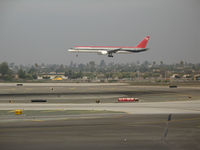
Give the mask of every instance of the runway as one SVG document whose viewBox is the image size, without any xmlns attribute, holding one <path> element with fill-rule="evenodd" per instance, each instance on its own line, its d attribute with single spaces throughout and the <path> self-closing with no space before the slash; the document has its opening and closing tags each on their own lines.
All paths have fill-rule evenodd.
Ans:
<svg viewBox="0 0 200 150">
<path fill-rule="evenodd" d="M 0 106 L 0 110 L 13 110 L 17 109 L 28 110 L 101 110 L 114 111 L 118 111 L 125 112 L 131 114 L 167 114 L 171 113 L 176 114 L 182 114 L 189 113 L 200 114 L 200 100 L 196 100 L 194 101 L 189 101 L 169 102 L 163 102 L 135 103 L 116 103 L 94 104 L 96 103 L 90 104 L 91 103 L 85 104 L 29 104 L 31 103 L 25 104 L 18 103 L 16 104 L 8 104 L 2 103 Z"/>
<path fill-rule="evenodd" d="M 48 101 L 48 103 L 91 103 L 95 103 L 97 99 L 104 103 L 115 103 L 119 97 L 136 97 L 140 99 L 140 102 L 160 102 L 177 101 L 196 100 L 200 100 L 200 87 L 180 87 L 171 89 L 167 86 L 133 86 L 128 84 L 120 83 L 100 83 L 102 84 L 94 83 L 59 83 L 55 84 L 49 83 L 24 83 L 23 86 L 16 86 L 15 82 L 11 84 L 5 83 L 0 85 L 0 103 L 7 103 L 12 100 L 15 103 L 30 103 L 32 99 L 44 99 Z"/>
<path fill-rule="evenodd" d="M 183 150 L 200 149 L 199 140 L 200 142 L 200 87 L 180 87 L 173 89 L 166 86 L 133 86 L 126 84 L 114 84 L 110 83 L 100 84 L 71 84 L 66 83 L 62 84 L 25 84 L 21 87 L 17 87 L 14 83 L 10 84 L 0 84 L 0 150 L 10 150 L 19 149 L 23 150 L 30 149 L 46 149 L 50 150 L 59 149 L 63 150 L 70 149 L 92 149 L 96 150 L 100 149 L 119 150 L 145 149 L 152 150 L 164 149 L 165 150 L 174 149 Z M 141 100 L 137 103 L 117 103 L 118 97 L 136 97 Z M 31 99 L 46 99 L 47 103 L 31 103 Z M 18 116 L 14 114 L 16 109 L 22 109 L 24 113 Z M 167 121 L 169 113 L 172 115 L 172 120 Z M 100 104 L 96 104 L 96 100 L 100 100 Z M 11 112 L 9 113 L 1 113 L 3 112 Z"/>
<path fill-rule="evenodd" d="M 44 149 L 53 150 L 57 149 L 62 150 L 71 149 L 76 150 L 89 149 L 98 150 L 102 149 L 117 150 L 129 150 L 136 149 L 161 150 L 159 149 L 168 150 L 174 149 L 179 150 L 197 150 L 200 148 L 199 144 L 200 138 L 200 115 L 190 114 L 174 114 L 171 121 L 167 122 L 168 115 L 127 115 L 126 114 L 113 117 L 92 119 L 78 119 L 50 121 L 25 121 L 10 123 L 11 122 L 0 123 L 0 150 L 12 150 L 16 149 L 27 150 Z"/>
</svg>

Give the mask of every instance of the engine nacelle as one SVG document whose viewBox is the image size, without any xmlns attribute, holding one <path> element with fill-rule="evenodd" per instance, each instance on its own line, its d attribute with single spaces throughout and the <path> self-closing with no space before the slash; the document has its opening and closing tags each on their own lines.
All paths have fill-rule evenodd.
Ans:
<svg viewBox="0 0 200 150">
<path fill-rule="evenodd" d="M 101 55 L 107 55 L 109 53 L 106 51 L 99 51 L 98 54 Z"/>
</svg>

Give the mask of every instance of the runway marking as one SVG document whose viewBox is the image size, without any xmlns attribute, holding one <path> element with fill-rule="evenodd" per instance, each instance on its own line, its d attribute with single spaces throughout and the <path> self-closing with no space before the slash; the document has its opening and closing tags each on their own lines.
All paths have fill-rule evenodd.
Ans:
<svg viewBox="0 0 200 150">
<path fill-rule="evenodd" d="M 109 88 L 112 90 L 116 90 L 116 88 Z"/>
<path fill-rule="evenodd" d="M 175 94 L 178 96 L 185 97 L 183 98 L 187 98 L 190 99 L 187 97 L 193 97 L 191 95 L 179 94 Z"/>
<path fill-rule="evenodd" d="M 27 88 L 23 89 L 28 91 L 30 90 L 33 90 L 33 88 Z"/>
<path fill-rule="evenodd" d="M 71 90 L 75 90 L 77 88 L 68 88 Z"/>
<path fill-rule="evenodd" d="M 165 123 L 168 121 L 166 120 L 162 120 L 160 121 L 155 121 L 143 122 L 139 122 L 132 124 L 127 125 L 129 126 L 134 126 L 138 124 L 154 124 Z M 187 121 L 196 120 L 200 120 L 200 117 L 196 118 L 188 118 L 182 119 L 172 120 L 169 122 L 180 122 Z"/>
<path fill-rule="evenodd" d="M 32 120 L 30 121 L 37 122 L 41 122 L 45 120 L 39 120 L 35 119 L 37 120 Z"/>
<path fill-rule="evenodd" d="M 87 116 L 89 117 L 79 116 L 81 117 L 71 118 L 63 118 L 58 120 L 73 120 L 86 119 L 102 119 L 105 117 L 101 116 Z M 120 115 L 118 116 L 112 116 L 112 118 L 117 118 L 115 119 L 120 118 L 124 117 L 124 115 Z M 105 118 L 110 118 L 110 116 L 109 116 Z"/>
<path fill-rule="evenodd" d="M 15 112 L 15 110 L 10 110 L 12 111 L 7 111 L 10 112 Z"/>
<path fill-rule="evenodd" d="M 196 120 L 200 120 L 200 117 L 195 117 L 197 118 L 188 118 L 175 120 L 171 120 L 171 122 L 180 122 L 185 121 Z"/>
<path fill-rule="evenodd" d="M 15 91 L 16 91 L 16 88 L 11 88 L 7 89 L 1 89 L 1 91 L 12 91 L 10 90 Z"/>
<path fill-rule="evenodd" d="M 59 110 L 50 110 L 40 111 L 43 112 L 55 112 L 62 111 L 66 111 L 63 109 L 64 110 L 61 109 Z"/>
</svg>

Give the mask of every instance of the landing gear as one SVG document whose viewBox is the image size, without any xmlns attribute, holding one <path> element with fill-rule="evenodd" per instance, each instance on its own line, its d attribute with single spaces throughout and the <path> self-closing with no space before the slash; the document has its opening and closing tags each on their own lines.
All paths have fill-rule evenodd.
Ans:
<svg viewBox="0 0 200 150">
<path fill-rule="evenodd" d="M 113 57 L 112 53 L 110 53 L 109 52 L 108 57 Z"/>
</svg>

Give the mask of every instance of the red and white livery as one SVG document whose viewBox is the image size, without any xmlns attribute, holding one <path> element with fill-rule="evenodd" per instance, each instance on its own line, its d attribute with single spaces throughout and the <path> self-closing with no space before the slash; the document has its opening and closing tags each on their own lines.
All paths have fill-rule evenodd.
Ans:
<svg viewBox="0 0 200 150">
<path fill-rule="evenodd" d="M 134 53 L 143 52 L 148 50 L 148 48 L 146 48 L 146 46 L 150 37 L 151 36 L 147 36 L 135 47 L 129 47 L 125 46 L 127 47 L 121 46 L 76 46 L 67 50 L 70 52 L 83 53 L 96 53 L 102 55 L 108 55 L 108 57 L 113 57 L 113 53 L 120 54 L 127 54 Z"/>
</svg>

